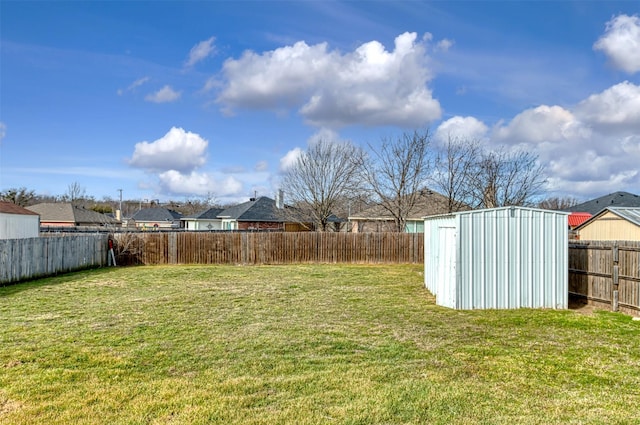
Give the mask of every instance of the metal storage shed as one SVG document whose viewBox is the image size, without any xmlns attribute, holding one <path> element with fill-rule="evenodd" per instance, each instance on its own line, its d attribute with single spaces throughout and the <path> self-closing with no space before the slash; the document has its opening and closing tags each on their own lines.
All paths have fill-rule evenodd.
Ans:
<svg viewBox="0 0 640 425">
<path fill-rule="evenodd" d="M 35 238 L 39 237 L 40 220 L 40 216 L 36 213 L 9 202 L 0 201 L 0 239 L 12 239 Z"/>
<path fill-rule="evenodd" d="M 436 296 L 437 305 L 458 309 L 568 308 L 568 213 L 521 207 L 503 207 L 491 209 L 466 211 L 444 215 L 425 217 L 425 286 Z"/>
</svg>

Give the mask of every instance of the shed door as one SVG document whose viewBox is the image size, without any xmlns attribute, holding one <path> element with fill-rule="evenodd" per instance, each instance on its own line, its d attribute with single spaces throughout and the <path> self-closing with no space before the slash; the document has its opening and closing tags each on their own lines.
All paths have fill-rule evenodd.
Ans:
<svg viewBox="0 0 640 425">
<path fill-rule="evenodd" d="M 437 293 L 439 298 L 436 302 L 440 305 L 452 308 L 456 308 L 456 251 L 456 231 L 455 227 L 439 227 L 439 248 L 438 271 L 439 271 L 438 282 L 439 287 Z"/>
</svg>

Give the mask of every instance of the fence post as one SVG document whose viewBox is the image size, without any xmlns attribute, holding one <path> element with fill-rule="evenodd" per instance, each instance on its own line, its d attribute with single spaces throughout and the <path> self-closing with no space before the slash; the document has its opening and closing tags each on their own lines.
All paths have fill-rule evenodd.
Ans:
<svg viewBox="0 0 640 425">
<path fill-rule="evenodd" d="M 168 264 L 178 264 L 178 255 L 177 232 L 170 232 L 168 235 Z"/>
<path fill-rule="evenodd" d="M 613 263 L 612 272 L 612 311 L 617 312 L 619 309 L 619 251 L 618 247 L 617 242 L 614 242 L 612 249 L 612 259 Z"/>
</svg>

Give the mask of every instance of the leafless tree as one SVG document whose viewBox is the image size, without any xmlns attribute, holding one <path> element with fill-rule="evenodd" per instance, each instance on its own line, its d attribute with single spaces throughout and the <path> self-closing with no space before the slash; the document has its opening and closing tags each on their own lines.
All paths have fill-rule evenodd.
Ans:
<svg viewBox="0 0 640 425">
<path fill-rule="evenodd" d="M 86 199 L 86 189 L 77 181 L 72 183 L 67 187 L 67 191 L 65 193 L 62 197 L 62 199 L 75 205 L 80 201 Z"/>
<path fill-rule="evenodd" d="M 361 149 L 348 142 L 336 142 L 320 140 L 310 144 L 307 149 L 298 156 L 293 165 L 284 172 L 282 183 L 287 202 L 294 207 L 298 217 L 308 217 L 315 225 L 317 230 L 324 231 L 330 230 L 330 217 L 349 199 L 351 195 L 358 192 L 359 183 L 358 172 L 362 154 Z"/>
<path fill-rule="evenodd" d="M 545 183 L 544 168 L 539 164 L 537 155 L 523 150 L 510 151 L 503 147 L 494 151 L 484 151 L 479 158 L 478 169 L 472 181 L 473 199 L 475 206 L 479 208 L 490 208 L 514 205 L 527 206 L 535 204 L 536 197 L 539 196 Z"/>
<path fill-rule="evenodd" d="M 430 179 L 431 188 L 447 198 L 448 212 L 456 212 L 469 207 L 470 200 L 473 196 L 473 187 L 472 182 L 476 180 L 476 176 L 479 170 L 478 163 L 482 151 L 478 141 L 450 137 L 436 156 L 434 169 Z"/>
<path fill-rule="evenodd" d="M 24 187 L 19 188 L 11 188 L 0 192 L 0 200 L 13 203 L 23 207 L 28 206 L 32 204 L 36 197 L 34 190 L 28 190 Z"/>
<path fill-rule="evenodd" d="M 383 139 L 379 149 L 369 145 L 372 154 L 363 161 L 362 171 L 367 186 L 379 203 L 394 219 L 396 232 L 405 232 L 407 218 L 421 196 L 421 191 L 425 186 L 430 171 L 429 150 L 431 140 L 430 131 L 426 130 L 422 132 L 416 131 L 409 133 L 405 132 L 396 139 Z"/>
<path fill-rule="evenodd" d="M 540 208 L 552 210 L 566 210 L 570 208 L 579 204 L 579 201 L 572 197 L 569 196 L 565 197 L 550 197 L 543 200 L 539 202 L 538 207 Z"/>
</svg>

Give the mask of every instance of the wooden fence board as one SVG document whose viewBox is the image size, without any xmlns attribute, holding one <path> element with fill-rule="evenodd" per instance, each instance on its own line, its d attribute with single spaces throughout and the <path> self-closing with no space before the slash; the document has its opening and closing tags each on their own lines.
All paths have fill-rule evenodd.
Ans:
<svg viewBox="0 0 640 425">
<path fill-rule="evenodd" d="M 620 310 L 635 315 L 640 314 L 640 242 L 634 241 L 583 241 L 569 243 L 569 292 L 590 302 L 609 305 L 614 308 L 614 292 L 617 291 Z M 617 273 L 618 279 L 616 284 L 615 277 Z"/>
<path fill-rule="evenodd" d="M 36 238 L 0 240 L 0 284 L 5 284 L 77 270 L 93 267 L 98 267 L 107 265 L 108 239 L 108 234 L 84 234 L 80 235 L 49 236 Z"/>
<path fill-rule="evenodd" d="M 246 232 L 204 232 L 156 233 L 151 232 L 137 234 L 117 233 L 113 235 L 118 256 L 118 264 L 260 264 L 325 263 L 423 263 L 423 234 L 367 233 L 275 232 L 254 233 Z"/>
</svg>

